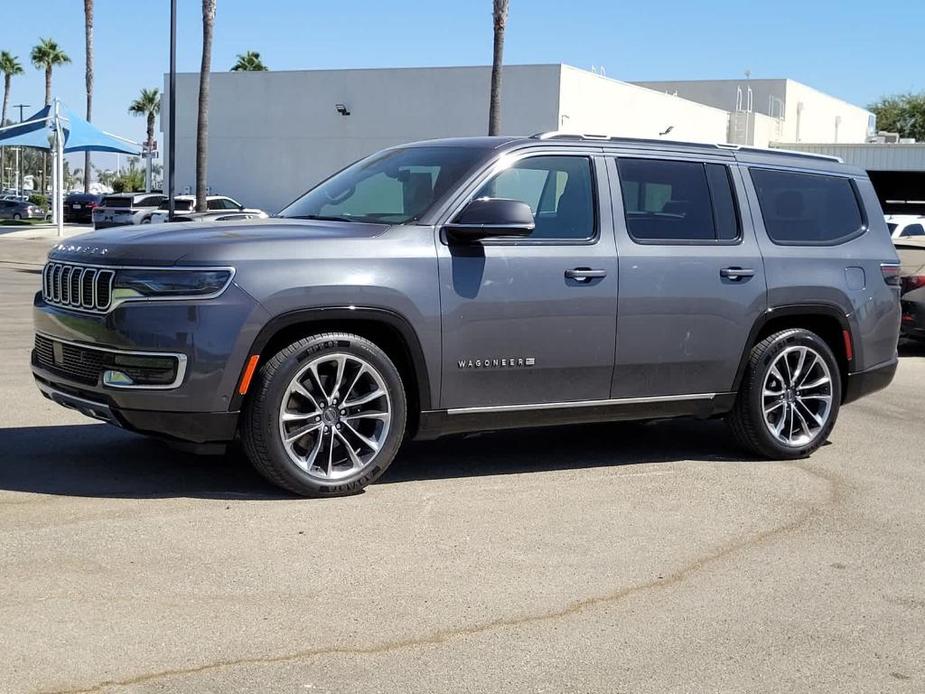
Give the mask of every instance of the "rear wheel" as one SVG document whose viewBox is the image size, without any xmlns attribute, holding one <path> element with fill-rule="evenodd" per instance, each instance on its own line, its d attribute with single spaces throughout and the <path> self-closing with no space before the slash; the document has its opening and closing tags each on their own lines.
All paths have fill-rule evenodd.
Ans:
<svg viewBox="0 0 925 694">
<path fill-rule="evenodd" d="M 256 468 L 273 483 L 301 495 L 314 497 L 337 496 L 358 492 L 384 474 L 402 442 L 406 419 L 406 396 L 399 372 L 386 354 L 373 343 L 361 337 L 345 333 L 327 333 L 306 338 L 293 343 L 273 356 L 260 371 L 245 409 L 242 427 L 242 438 L 247 455 Z"/>
<path fill-rule="evenodd" d="M 794 459 L 808 456 L 826 441 L 835 423 L 841 400 L 841 379 L 838 365 L 829 345 L 813 332 L 802 329 L 789 329 L 774 334 L 759 342 L 752 350 L 746 373 L 734 407 L 728 418 L 733 434 L 743 446 L 764 457 L 779 459 Z"/>
</svg>

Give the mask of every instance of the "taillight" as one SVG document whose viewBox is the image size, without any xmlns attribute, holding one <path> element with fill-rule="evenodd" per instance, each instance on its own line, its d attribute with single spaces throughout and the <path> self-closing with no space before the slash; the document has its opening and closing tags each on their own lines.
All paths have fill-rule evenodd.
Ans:
<svg viewBox="0 0 925 694">
<path fill-rule="evenodd" d="M 925 275 L 912 275 L 901 277 L 901 283 L 902 293 L 904 294 L 920 288 L 925 287 Z"/>
<path fill-rule="evenodd" d="M 883 277 L 886 284 L 890 286 L 899 288 L 901 285 L 901 265 L 894 263 L 881 263 L 881 269 Z"/>
</svg>

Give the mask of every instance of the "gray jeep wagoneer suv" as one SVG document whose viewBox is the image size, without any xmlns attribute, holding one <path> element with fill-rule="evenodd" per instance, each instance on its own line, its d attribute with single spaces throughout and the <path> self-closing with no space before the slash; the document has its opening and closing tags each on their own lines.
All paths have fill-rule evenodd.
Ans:
<svg viewBox="0 0 925 694">
<path fill-rule="evenodd" d="M 805 457 L 827 440 L 841 405 L 889 384 L 895 371 L 900 318 L 897 259 L 875 192 L 865 173 L 825 157 L 732 147 L 552 134 L 534 136 L 440 140 L 398 147 L 371 156 L 330 177 L 271 219 L 219 224 L 173 224 L 98 232 L 53 248 L 33 307 L 36 332 L 32 366 L 39 389 L 51 400 L 131 430 L 201 445 L 241 440 L 250 460 L 270 481 L 302 495 L 325 496 L 356 492 L 383 474 L 406 437 L 423 439 L 472 430 L 676 416 L 726 417 L 737 440 L 759 456 L 783 459 Z"/>
</svg>

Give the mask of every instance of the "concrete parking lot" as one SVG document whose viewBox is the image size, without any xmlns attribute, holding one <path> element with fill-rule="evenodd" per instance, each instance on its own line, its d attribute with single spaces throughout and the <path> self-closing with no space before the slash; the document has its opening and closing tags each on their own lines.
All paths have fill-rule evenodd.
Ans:
<svg viewBox="0 0 925 694">
<path fill-rule="evenodd" d="M 925 682 L 925 349 L 906 345 L 896 381 L 888 390 L 845 408 L 830 443 L 809 460 L 791 463 L 744 460 L 718 421 L 600 425 L 482 435 L 409 445 L 383 480 L 359 496 L 317 502 L 292 498 L 267 485 L 238 456 L 197 458 L 72 413 L 40 398 L 27 366 L 32 336 L 29 308 L 48 241 L 2 239 L 0 247 L 0 692 L 128 691 L 395 692 L 669 692 L 735 691 L 922 692 Z"/>
</svg>

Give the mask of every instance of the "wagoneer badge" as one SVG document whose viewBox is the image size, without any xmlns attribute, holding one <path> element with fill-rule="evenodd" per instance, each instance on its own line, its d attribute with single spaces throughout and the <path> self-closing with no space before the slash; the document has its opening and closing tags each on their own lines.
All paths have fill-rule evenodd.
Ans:
<svg viewBox="0 0 925 694">
<path fill-rule="evenodd" d="M 535 365 L 535 357 L 525 357 L 515 358 L 511 358 L 468 359 L 458 360 L 458 368 L 462 369 L 475 368 L 510 368 L 531 367 Z"/>
</svg>

